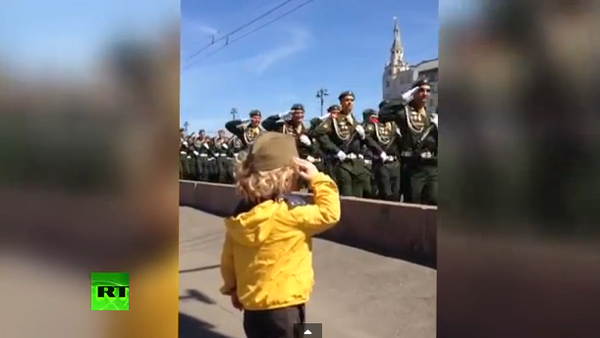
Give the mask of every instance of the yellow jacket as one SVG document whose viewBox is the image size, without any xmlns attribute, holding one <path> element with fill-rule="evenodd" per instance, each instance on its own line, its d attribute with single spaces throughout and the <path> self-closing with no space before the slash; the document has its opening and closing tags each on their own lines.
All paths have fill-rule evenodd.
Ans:
<svg viewBox="0 0 600 338">
<path fill-rule="evenodd" d="M 307 204 L 294 195 L 287 199 L 266 201 L 254 207 L 250 210 L 224 220 L 227 230 L 221 260 L 221 272 L 224 282 L 221 293 L 227 295 L 235 292 L 246 310 L 261 310 L 285 307 L 304 303 L 308 301 L 314 284 L 314 274 L 312 266 L 312 236 L 330 228 L 339 222 L 341 215 L 340 198 L 337 186 L 329 176 L 319 173 L 312 179 L 311 186 L 314 192 L 314 204 Z"/>
</svg>

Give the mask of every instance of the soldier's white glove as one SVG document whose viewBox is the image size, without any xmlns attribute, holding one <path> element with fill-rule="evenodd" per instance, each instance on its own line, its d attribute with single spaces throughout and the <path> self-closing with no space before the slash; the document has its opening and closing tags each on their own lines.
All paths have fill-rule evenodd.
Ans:
<svg viewBox="0 0 600 338">
<path fill-rule="evenodd" d="M 309 155 L 308 155 L 306 159 L 307 160 L 312 163 L 313 163 L 317 160 L 316 159 Z"/>
<path fill-rule="evenodd" d="M 343 151 L 339 151 L 336 155 L 336 156 L 340 161 L 344 161 L 345 160 L 347 156 Z"/>
<path fill-rule="evenodd" d="M 197 157 L 199 154 L 199 152 L 195 150 L 193 152 Z"/>
<path fill-rule="evenodd" d="M 227 144 L 222 144 L 222 146 L 224 149 L 228 149 L 228 148 Z"/>
<path fill-rule="evenodd" d="M 409 102 L 414 98 L 414 94 L 419 90 L 419 87 L 415 87 L 407 91 L 401 95 L 402 99 L 407 102 Z"/>
<path fill-rule="evenodd" d="M 188 146 L 188 142 L 187 141 L 183 141 L 183 145 L 187 147 Z"/>
<path fill-rule="evenodd" d="M 355 129 L 356 131 L 359 135 L 361 139 L 365 139 L 365 132 L 364 128 L 360 125 L 357 125 Z"/>
<path fill-rule="evenodd" d="M 300 135 L 299 139 L 301 143 L 302 143 L 307 146 L 310 146 L 312 143 L 310 139 L 305 135 Z"/>
<path fill-rule="evenodd" d="M 437 129 L 438 127 L 438 114 L 434 114 L 436 113 L 432 114 L 432 118 L 431 119 L 432 123 L 436 126 Z"/>
<path fill-rule="evenodd" d="M 288 112 L 286 113 L 280 113 L 278 114 L 280 119 L 282 119 L 287 120 L 291 118 L 292 114 L 292 112 Z"/>
<path fill-rule="evenodd" d="M 203 146 L 207 149 L 209 149 L 209 145 L 206 143 L 204 143 Z"/>
<path fill-rule="evenodd" d="M 387 160 L 388 156 L 385 152 L 382 152 L 380 155 L 381 160 L 384 162 Z"/>
</svg>

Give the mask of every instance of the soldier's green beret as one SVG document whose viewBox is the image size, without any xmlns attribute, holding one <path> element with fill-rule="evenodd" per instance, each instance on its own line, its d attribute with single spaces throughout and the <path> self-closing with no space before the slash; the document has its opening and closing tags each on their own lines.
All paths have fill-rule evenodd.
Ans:
<svg viewBox="0 0 600 338">
<path fill-rule="evenodd" d="M 291 110 L 304 110 L 304 106 L 301 104 L 297 103 L 292 105 Z"/>
<path fill-rule="evenodd" d="M 257 116 L 261 116 L 261 114 L 260 110 L 254 109 L 256 110 L 251 110 L 249 114 L 250 117 Z"/>
<path fill-rule="evenodd" d="M 414 88 L 419 87 L 425 85 L 429 85 L 429 81 L 425 78 L 420 78 L 422 79 L 419 79 L 412 84 L 411 88 Z"/>
<path fill-rule="evenodd" d="M 338 105 L 330 105 L 332 106 L 328 107 L 327 111 L 330 112 L 334 110 L 341 110 L 341 107 Z"/>
<path fill-rule="evenodd" d="M 338 99 L 341 100 L 346 97 L 348 96 L 352 96 L 350 97 L 355 98 L 355 96 L 353 92 L 351 91 L 346 91 L 342 92 L 339 96 Z"/>
</svg>

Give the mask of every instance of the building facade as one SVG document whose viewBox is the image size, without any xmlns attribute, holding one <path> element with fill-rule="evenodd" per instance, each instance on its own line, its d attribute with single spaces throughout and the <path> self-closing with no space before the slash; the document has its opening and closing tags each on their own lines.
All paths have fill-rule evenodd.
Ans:
<svg viewBox="0 0 600 338">
<path fill-rule="evenodd" d="M 415 65 L 409 65 L 404 59 L 404 50 L 402 45 L 400 32 L 398 23 L 396 18 L 394 18 L 393 40 L 388 61 L 386 61 L 382 78 L 382 99 L 387 100 L 400 98 L 401 94 L 410 89 L 411 84 L 421 78 L 426 78 L 431 84 L 432 91 L 430 99 L 427 105 L 427 109 L 432 112 L 436 112 L 438 105 L 438 59 L 423 61 Z"/>
</svg>

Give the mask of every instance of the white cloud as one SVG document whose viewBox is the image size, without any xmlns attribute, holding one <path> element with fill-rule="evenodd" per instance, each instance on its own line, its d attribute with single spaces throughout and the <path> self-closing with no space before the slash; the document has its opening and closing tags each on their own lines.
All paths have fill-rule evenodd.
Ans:
<svg viewBox="0 0 600 338">
<path fill-rule="evenodd" d="M 219 30 L 215 28 L 208 26 L 200 24 L 195 24 L 192 28 L 202 34 L 210 36 L 215 35 L 219 32 Z"/>
<path fill-rule="evenodd" d="M 251 74 L 258 76 L 262 75 L 267 69 L 275 64 L 295 55 L 307 48 L 309 44 L 311 35 L 306 29 L 295 27 L 281 30 L 286 33 L 285 43 L 269 48 L 255 55 L 238 59 L 215 63 L 202 60 L 193 65 L 195 59 L 188 61 L 184 61 L 182 65 L 191 64 L 189 68 L 184 68 L 182 75 L 182 96 L 188 99 L 194 97 L 198 97 L 198 93 L 203 93 L 204 97 L 208 97 L 213 93 L 221 92 L 222 88 L 239 78 Z"/>
<path fill-rule="evenodd" d="M 305 49 L 309 43 L 310 35 L 307 30 L 296 27 L 289 30 L 290 38 L 286 44 L 280 46 L 261 53 L 254 57 L 250 58 L 247 62 L 247 66 L 259 75 L 263 73 L 271 66 Z"/>
</svg>

